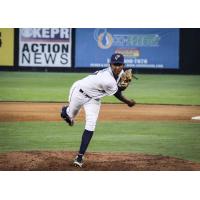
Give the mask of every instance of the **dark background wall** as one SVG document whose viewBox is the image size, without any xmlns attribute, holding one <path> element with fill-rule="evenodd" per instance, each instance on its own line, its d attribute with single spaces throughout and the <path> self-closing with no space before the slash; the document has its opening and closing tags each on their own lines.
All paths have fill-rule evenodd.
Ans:
<svg viewBox="0 0 200 200">
<path fill-rule="evenodd" d="M 191 73 L 195 74 L 196 73 L 200 74 L 200 30 L 199 28 L 196 28 L 192 29 L 180 29 L 180 68 L 182 73 Z"/>
</svg>

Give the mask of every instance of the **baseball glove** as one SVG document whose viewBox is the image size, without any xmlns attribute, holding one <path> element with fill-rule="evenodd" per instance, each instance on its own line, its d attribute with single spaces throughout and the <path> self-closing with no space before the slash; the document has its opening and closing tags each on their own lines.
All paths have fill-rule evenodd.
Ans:
<svg viewBox="0 0 200 200">
<path fill-rule="evenodd" d="M 130 82 L 131 82 L 132 78 L 133 78 L 132 69 L 128 69 L 130 70 L 126 70 L 122 75 L 118 83 L 118 87 L 122 90 L 124 90 L 128 87 Z"/>
</svg>

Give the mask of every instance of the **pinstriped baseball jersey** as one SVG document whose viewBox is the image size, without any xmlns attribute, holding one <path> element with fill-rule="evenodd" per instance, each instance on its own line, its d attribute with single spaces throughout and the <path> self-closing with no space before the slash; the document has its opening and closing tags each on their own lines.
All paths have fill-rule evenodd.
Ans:
<svg viewBox="0 0 200 200">
<path fill-rule="evenodd" d="M 117 92 L 118 88 L 118 86 L 117 85 L 119 81 L 121 76 L 124 71 L 122 70 L 119 75 L 115 80 L 111 67 L 110 67 L 96 72 L 95 73 L 84 78 L 79 81 L 78 80 L 81 89 L 88 95 L 93 98 L 101 98 L 105 96 L 109 96 L 114 94 Z"/>
</svg>

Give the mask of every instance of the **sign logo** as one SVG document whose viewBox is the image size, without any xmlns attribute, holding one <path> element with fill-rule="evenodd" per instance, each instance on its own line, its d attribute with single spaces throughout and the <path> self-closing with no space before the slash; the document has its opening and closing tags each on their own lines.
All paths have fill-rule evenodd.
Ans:
<svg viewBox="0 0 200 200">
<path fill-rule="evenodd" d="M 29 40 L 38 41 L 53 41 L 57 40 L 58 41 L 62 41 L 63 43 L 63 40 L 68 41 L 69 41 L 70 37 L 70 30 L 66 28 L 23 28 L 25 29 L 21 29 L 20 33 L 21 39 L 21 41 L 31 41 Z"/>
<path fill-rule="evenodd" d="M 133 48 L 138 47 L 159 47 L 159 45 L 161 38 L 159 35 L 160 34 L 112 34 L 108 32 L 107 31 L 106 27 L 105 29 L 95 29 L 94 34 L 94 38 L 96 42 L 97 40 L 98 47 L 102 49 L 109 49 L 111 46 L 114 47 Z"/>
<path fill-rule="evenodd" d="M 106 27 L 105 29 L 95 29 L 94 34 L 94 38 L 96 42 L 97 40 L 98 47 L 102 49 L 107 49 L 111 47 L 113 42 L 113 39 L 111 34 L 107 32 L 107 31 Z"/>
</svg>

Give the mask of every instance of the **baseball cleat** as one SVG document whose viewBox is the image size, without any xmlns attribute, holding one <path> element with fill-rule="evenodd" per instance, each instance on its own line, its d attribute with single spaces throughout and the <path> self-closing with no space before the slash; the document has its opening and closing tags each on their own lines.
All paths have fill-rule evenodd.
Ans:
<svg viewBox="0 0 200 200">
<path fill-rule="evenodd" d="M 73 126 L 74 124 L 73 118 L 72 120 L 67 113 L 66 114 L 67 106 L 63 106 L 61 112 L 61 118 L 66 121 L 69 125 L 69 126 Z"/>
<path fill-rule="evenodd" d="M 80 157 L 76 156 L 73 163 L 74 166 L 82 168 L 84 161 L 83 163 L 83 158 L 78 158 Z"/>
</svg>

